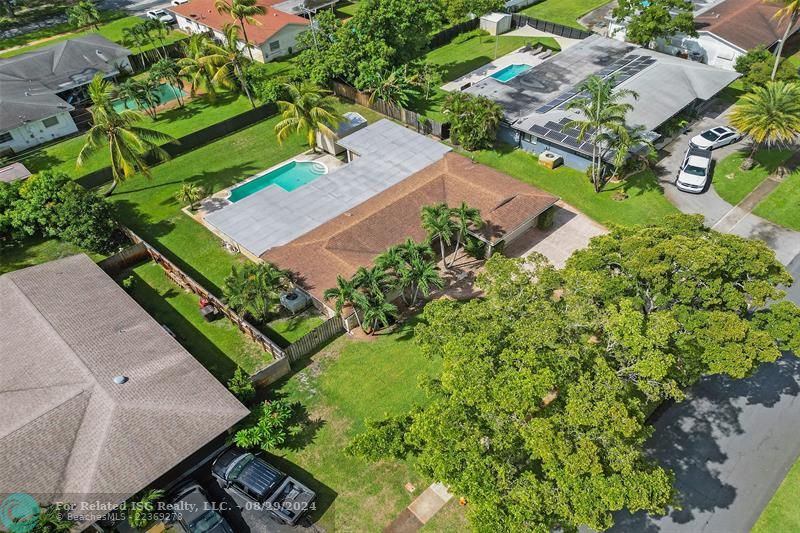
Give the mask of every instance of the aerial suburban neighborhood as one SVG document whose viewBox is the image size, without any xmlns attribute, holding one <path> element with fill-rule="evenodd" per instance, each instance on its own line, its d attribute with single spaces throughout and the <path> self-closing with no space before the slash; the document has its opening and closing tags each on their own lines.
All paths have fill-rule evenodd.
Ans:
<svg viewBox="0 0 800 533">
<path fill-rule="evenodd" d="M 777 0 L 0 0 L 0 531 L 15 533 L 509 532 L 726 533 L 800 532 L 800 281 L 800 113 L 800 1 Z"/>
</svg>

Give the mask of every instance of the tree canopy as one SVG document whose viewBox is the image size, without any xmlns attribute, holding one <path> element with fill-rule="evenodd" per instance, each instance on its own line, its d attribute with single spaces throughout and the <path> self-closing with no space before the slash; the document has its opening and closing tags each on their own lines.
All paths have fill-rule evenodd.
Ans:
<svg viewBox="0 0 800 533">
<path fill-rule="evenodd" d="M 426 307 L 415 337 L 429 357 L 442 357 L 443 369 L 439 378 L 424 384 L 432 403 L 383 421 L 368 421 L 366 431 L 355 438 L 347 452 L 370 459 L 414 455 L 423 475 L 447 484 L 455 494 L 466 497 L 471 525 L 479 531 L 575 531 L 581 524 L 601 531 L 613 526 L 612 512 L 623 509 L 659 514 L 676 501 L 672 473 L 649 459 L 642 450 L 653 429 L 644 420 L 662 400 L 683 400 L 683 390 L 705 375 L 722 374 L 741 379 L 751 373 L 762 363 L 776 360 L 784 349 L 800 349 L 800 309 L 785 300 L 779 286 L 791 283 L 791 278 L 766 244 L 705 229 L 700 216 L 678 215 L 657 226 L 612 229 L 609 234 L 593 239 L 588 248 L 574 253 L 562 270 L 556 270 L 541 255 L 524 262 L 493 255 L 478 281 L 486 296 L 466 303 L 437 299 Z"/>
<path fill-rule="evenodd" d="M 690 0 L 650 0 L 646 3 L 639 0 L 619 0 L 617 7 L 612 11 L 612 15 L 617 22 L 626 21 L 626 36 L 627 40 L 646 47 L 650 46 L 657 38 L 667 38 L 678 33 L 689 35 L 697 35 L 694 24 L 693 5 Z"/>
</svg>

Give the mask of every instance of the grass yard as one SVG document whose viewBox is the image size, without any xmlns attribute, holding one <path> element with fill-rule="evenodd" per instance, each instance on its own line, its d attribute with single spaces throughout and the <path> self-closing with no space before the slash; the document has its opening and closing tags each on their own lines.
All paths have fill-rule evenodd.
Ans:
<svg viewBox="0 0 800 533">
<path fill-rule="evenodd" d="M 56 239 L 37 239 L 30 238 L 16 246 L 0 248 L 0 274 L 59 259 L 84 252 L 79 248 Z M 89 255 L 95 262 L 104 258 L 100 255 L 90 253 Z"/>
<path fill-rule="evenodd" d="M 507 145 L 502 145 L 499 149 L 474 152 L 465 154 L 475 158 L 478 162 L 488 165 L 528 183 L 561 197 L 565 201 L 601 224 L 633 225 L 659 222 L 666 216 L 680 212 L 664 196 L 663 191 L 654 174 L 649 170 L 627 179 L 623 184 L 608 184 L 602 192 L 595 193 L 592 185 L 583 173 L 563 166 L 553 171 L 546 169 L 538 164 L 537 157 L 520 149 L 515 149 Z M 622 186 L 629 197 L 622 201 L 616 201 L 612 197 Z"/>
<path fill-rule="evenodd" d="M 776 149 L 770 150 L 761 150 L 756 153 L 755 158 L 757 165 L 749 171 L 742 171 L 740 167 L 741 163 L 749 154 L 749 147 L 745 147 L 742 151 L 729 155 L 717 164 L 714 173 L 713 185 L 717 193 L 725 200 L 733 205 L 739 203 L 792 155 L 793 151 Z"/>
<path fill-rule="evenodd" d="M 585 29 L 577 20 L 590 12 L 608 3 L 609 0 L 544 0 L 541 2 L 524 9 L 520 12 L 531 17 L 572 27 L 581 29 Z"/>
<path fill-rule="evenodd" d="M 223 316 L 211 322 L 206 322 L 199 313 L 199 297 L 192 293 L 184 290 L 170 280 L 160 266 L 154 262 L 150 261 L 137 266 L 120 278 L 132 277 L 131 296 L 160 323 L 165 325 L 172 331 L 183 346 L 223 383 L 232 376 L 236 366 L 240 366 L 249 373 L 253 373 L 272 361 L 272 356 L 239 331 L 237 327 Z"/>
<path fill-rule="evenodd" d="M 399 414 L 416 405 L 425 405 L 428 400 L 417 384 L 420 376 L 429 377 L 437 376 L 441 368 L 441 360 L 424 357 L 413 341 L 413 319 L 394 334 L 377 336 L 373 341 L 353 340 L 346 336 L 340 338 L 315 355 L 306 367 L 284 383 L 278 392 L 293 401 L 298 401 L 307 409 L 310 419 L 300 436 L 281 449 L 275 451 L 276 464 L 309 485 L 318 495 L 317 525 L 328 531 L 380 531 L 431 483 L 420 477 L 410 462 L 390 461 L 371 463 L 344 455 L 343 449 L 352 437 L 363 429 L 364 418 L 378 419 L 387 414 Z M 459 531 L 456 519 L 448 529 L 445 518 L 442 531 Z M 410 481 L 417 488 L 412 495 L 403 486 Z"/>
<path fill-rule="evenodd" d="M 352 0 L 350 1 L 345 1 L 337 3 L 335 7 L 335 12 L 338 18 L 342 19 L 346 19 L 350 18 L 354 16 L 358 10 L 359 4 L 358 0 Z"/>
<path fill-rule="evenodd" d="M 753 211 L 753 213 L 766 219 L 797 231 L 800 231 L 800 170 L 795 170 L 792 174 L 785 178 L 783 182 L 766 198 L 759 203 Z"/>
<path fill-rule="evenodd" d="M 296 341 L 308 333 L 313 329 L 322 324 L 324 320 L 319 315 L 304 313 L 294 317 L 280 319 L 269 324 L 269 328 L 279 335 L 285 341 L 284 345 L 286 346 Z"/>
<path fill-rule="evenodd" d="M 123 32 L 126 28 L 130 28 L 142 22 L 143 18 L 132 16 L 127 16 L 123 13 L 113 12 L 105 12 L 104 16 L 108 22 L 101 23 L 98 30 L 91 28 L 80 31 L 74 31 L 68 24 L 55 26 L 41 31 L 0 41 L 0 48 L 4 49 L 19 46 L 0 53 L 0 58 L 7 58 L 37 49 L 57 42 L 91 33 L 97 33 L 116 43 L 124 45 Z M 174 30 L 169 32 L 163 44 L 167 45 L 186 38 L 186 34 Z M 154 48 L 150 44 L 140 49 L 129 47 L 133 53 L 136 53 Z M 38 40 L 42 40 L 26 46 L 21 46 Z"/>
<path fill-rule="evenodd" d="M 758 520 L 752 529 L 750 533 L 766 533 L 800 531 L 800 513 L 797 506 L 797 496 L 800 492 L 800 460 L 793 465 L 793 466 L 767 506 L 763 510 Z"/>
</svg>

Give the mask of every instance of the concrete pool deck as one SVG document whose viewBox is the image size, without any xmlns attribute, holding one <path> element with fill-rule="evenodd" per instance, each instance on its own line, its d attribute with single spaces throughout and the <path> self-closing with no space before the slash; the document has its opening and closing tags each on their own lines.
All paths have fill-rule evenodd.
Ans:
<svg viewBox="0 0 800 533">
<path fill-rule="evenodd" d="M 476 69 L 469 73 L 443 85 L 441 88 L 446 91 L 459 91 L 463 86 L 476 83 L 502 69 L 510 65 L 517 64 L 524 64 L 532 67 L 537 65 L 542 62 L 542 58 L 537 56 L 530 51 L 521 51 L 525 48 L 523 47 L 515 51 L 500 57 Z M 539 56 L 545 52 L 540 52 Z"/>
<path fill-rule="evenodd" d="M 357 156 L 352 162 L 340 165 L 337 169 L 330 168 L 328 173 L 290 192 L 278 186 L 269 186 L 234 203 L 225 200 L 226 191 L 220 191 L 202 202 L 202 207 L 194 216 L 225 241 L 234 243 L 248 256 L 257 257 L 270 249 L 287 243 L 370 198 L 440 159 L 451 149 L 443 144 L 388 120 L 382 119 L 339 140 L 338 144 Z M 317 160 L 327 165 L 331 155 Z M 287 163 L 283 162 L 272 169 Z M 299 156 L 291 160 L 300 160 Z"/>
</svg>

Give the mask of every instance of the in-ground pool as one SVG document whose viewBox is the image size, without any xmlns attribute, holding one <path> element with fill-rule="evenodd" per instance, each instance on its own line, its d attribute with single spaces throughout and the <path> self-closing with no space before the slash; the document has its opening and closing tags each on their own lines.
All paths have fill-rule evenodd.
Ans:
<svg viewBox="0 0 800 533">
<path fill-rule="evenodd" d="M 327 167 L 321 163 L 306 161 L 292 161 L 277 168 L 260 175 L 245 183 L 230 190 L 229 201 L 236 202 L 274 184 L 279 186 L 288 192 L 292 191 L 310 182 L 327 173 Z"/>
<path fill-rule="evenodd" d="M 177 99 L 178 95 L 182 97 L 186 95 L 185 91 L 166 83 L 162 83 L 154 92 L 160 105 L 171 101 Z M 139 107 L 135 101 L 131 99 L 119 99 L 112 102 L 112 107 L 118 112 L 119 112 L 125 109 L 139 109 Z"/>
<path fill-rule="evenodd" d="M 532 68 L 530 65 L 524 64 L 512 64 L 506 66 L 490 75 L 490 77 L 502 82 L 507 82 L 520 74 L 525 72 Z"/>
</svg>

